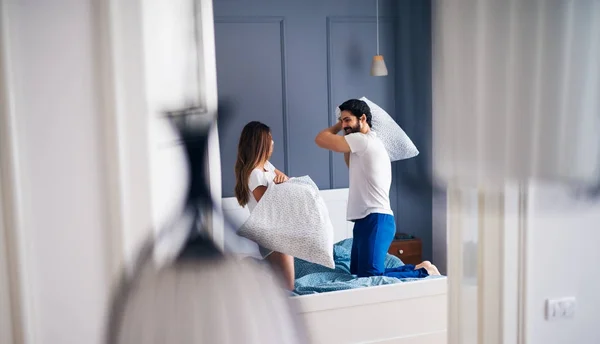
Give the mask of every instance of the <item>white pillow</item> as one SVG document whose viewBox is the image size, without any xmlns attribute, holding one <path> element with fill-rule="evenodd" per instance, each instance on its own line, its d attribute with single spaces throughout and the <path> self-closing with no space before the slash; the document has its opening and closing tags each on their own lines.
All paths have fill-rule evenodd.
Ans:
<svg viewBox="0 0 600 344">
<path fill-rule="evenodd" d="M 250 216 L 238 231 L 238 234 L 255 242 L 265 248 L 286 254 L 317 264 L 332 268 L 335 267 L 333 257 L 333 228 L 325 202 L 321 197 L 318 188 L 309 176 L 290 179 L 286 182 L 278 185 L 271 184 L 256 206 Z"/>
<path fill-rule="evenodd" d="M 419 152 L 415 145 L 403 130 L 386 111 L 365 97 L 360 98 L 360 100 L 365 101 L 371 110 L 372 118 L 372 129 L 382 141 L 387 151 L 391 161 L 396 161 L 411 158 L 417 156 Z M 339 119 L 340 113 L 339 107 L 336 107 L 336 121 Z"/>
</svg>

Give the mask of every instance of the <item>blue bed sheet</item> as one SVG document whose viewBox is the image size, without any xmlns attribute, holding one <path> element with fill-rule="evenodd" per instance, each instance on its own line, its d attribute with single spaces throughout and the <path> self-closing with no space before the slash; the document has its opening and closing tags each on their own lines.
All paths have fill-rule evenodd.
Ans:
<svg viewBox="0 0 600 344">
<path fill-rule="evenodd" d="M 444 276 L 430 276 L 423 278 L 412 278 L 400 279 L 391 277 L 377 276 L 357 278 L 356 276 L 350 274 L 350 255 L 352 243 L 352 238 L 338 242 L 334 246 L 334 253 L 335 269 L 328 268 L 299 259 L 295 259 L 295 271 L 296 277 L 294 295 L 304 295 L 343 290 L 391 284 L 427 279 L 443 277 Z M 385 261 L 386 268 L 398 267 L 405 264 L 399 258 L 388 254 Z"/>
</svg>

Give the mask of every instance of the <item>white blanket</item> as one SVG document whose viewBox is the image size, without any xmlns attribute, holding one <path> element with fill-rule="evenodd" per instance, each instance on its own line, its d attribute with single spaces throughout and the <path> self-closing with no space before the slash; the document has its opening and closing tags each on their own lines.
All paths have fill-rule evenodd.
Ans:
<svg viewBox="0 0 600 344">
<path fill-rule="evenodd" d="M 267 190 L 254 210 L 238 232 L 242 236 L 247 238 L 268 249 L 287 254 L 314 263 L 329 267 L 334 269 L 333 250 L 333 229 L 325 202 L 321 197 L 317 185 L 307 176 L 289 179 L 286 183 L 269 186 Z"/>
</svg>

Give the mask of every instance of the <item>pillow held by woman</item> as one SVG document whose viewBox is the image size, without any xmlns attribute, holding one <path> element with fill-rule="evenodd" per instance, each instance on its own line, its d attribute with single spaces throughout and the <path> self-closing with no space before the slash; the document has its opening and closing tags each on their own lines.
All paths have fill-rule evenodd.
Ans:
<svg viewBox="0 0 600 344">
<path fill-rule="evenodd" d="M 333 228 L 325 202 L 321 197 L 318 187 L 308 176 L 294 178 L 290 178 L 286 183 L 270 185 L 250 216 L 238 231 L 238 234 L 255 242 L 265 248 L 328 267 L 334 269 L 333 250 Z"/>
</svg>

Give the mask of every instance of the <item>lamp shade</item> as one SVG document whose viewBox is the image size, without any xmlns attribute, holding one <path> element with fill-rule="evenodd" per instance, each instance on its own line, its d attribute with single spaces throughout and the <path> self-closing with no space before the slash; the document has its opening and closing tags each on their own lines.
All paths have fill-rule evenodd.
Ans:
<svg viewBox="0 0 600 344">
<path fill-rule="evenodd" d="M 374 76 L 387 76 L 388 72 L 384 59 L 382 55 L 375 55 L 373 58 L 371 69 L 371 75 Z"/>
<path fill-rule="evenodd" d="M 164 343 L 191 344 L 201 343 L 296 344 L 310 343 L 305 326 L 294 304 L 269 266 L 249 260 L 241 260 L 217 247 L 210 235 L 215 232 L 206 216 L 214 210 L 211 191 L 208 185 L 207 152 L 216 117 L 208 117 L 201 107 L 193 107 L 181 111 L 168 113 L 172 122 L 178 131 L 187 162 L 189 181 L 185 205 L 175 213 L 175 217 L 158 233 L 151 233 L 146 239 L 131 264 L 123 264 L 122 274 L 114 290 L 106 319 L 104 344 L 160 344 Z M 226 218 L 222 218 L 227 230 L 234 232 L 233 227 Z M 156 252 L 165 242 L 169 247 L 163 246 L 162 252 Z M 220 121 L 226 112 L 220 110 Z"/>
</svg>

